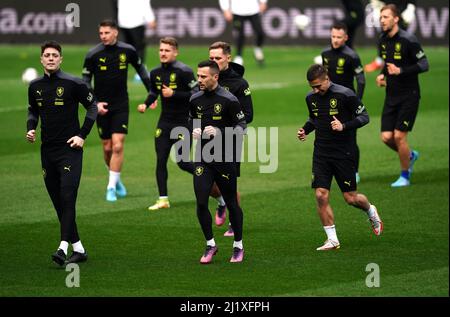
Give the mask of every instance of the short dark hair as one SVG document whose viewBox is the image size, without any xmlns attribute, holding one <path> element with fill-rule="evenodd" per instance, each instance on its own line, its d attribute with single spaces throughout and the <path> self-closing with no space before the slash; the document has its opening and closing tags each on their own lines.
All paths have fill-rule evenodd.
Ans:
<svg viewBox="0 0 450 317">
<path fill-rule="evenodd" d="M 110 27 L 118 30 L 118 26 L 115 20 L 109 19 L 104 19 L 106 20 L 102 20 L 99 24 L 99 27 Z"/>
<path fill-rule="evenodd" d="M 62 57 L 62 49 L 59 43 L 53 40 L 52 40 L 44 42 L 41 46 L 41 56 L 44 53 L 45 49 L 49 48 L 53 48 L 57 50 L 60 54 Z"/>
<path fill-rule="evenodd" d="M 324 78 L 327 74 L 327 70 L 324 66 L 317 64 L 313 64 L 315 65 L 310 66 L 307 72 L 307 78 L 308 82 L 310 82 L 320 78 Z"/>
<path fill-rule="evenodd" d="M 210 69 L 210 73 L 213 74 L 217 74 L 220 72 L 218 64 L 214 61 L 210 60 L 206 60 L 204 61 L 203 61 L 198 64 L 198 68 L 209 67 Z"/>
<path fill-rule="evenodd" d="M 348 28 L 346 24 L 340 21 L 335 22 L 332 26 L 331 29 L 344 30 L 344 31 L 347 35 L 348 29 Z"/>
<path fill-rule="evenodd" d="M 229 43 L 221 41 L 217 41 L 219 42 L 214 42 L 214 43 L 210 45 L 209 50 L 216 49 L 222 49 L 224 54 L 231 55 L 231 47 Z"/>
<path fill-rule="evenodd" d="M 178 49 L 178 44 L 177 40 L 173 37 L 164 37 L 160 39 L 160 44 L 162 43 L 167 44 Z"/>
<path fill-rule="evenodd" d="M 394 4 L 387 4 L 381 8 L 380 12 L 387 10 L 391 10 L 391 13 L 392 11 L 394 17 L 400 17 L 400 14 L 398 9 L 396 5 Z"/>
</svg>

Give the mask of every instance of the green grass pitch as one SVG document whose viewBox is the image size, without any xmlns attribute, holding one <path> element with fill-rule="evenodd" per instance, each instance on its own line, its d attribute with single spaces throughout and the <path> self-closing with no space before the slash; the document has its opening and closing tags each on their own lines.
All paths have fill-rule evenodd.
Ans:
<svg viewBox="0 0 450 317">
<path fill-rule="evenodd" d="M 310 186 L 313 135 L 303 144 L 296 139 L 296 130 L 306 121 L 307 113 L 304 97 L 309 90 L 305 77 L 306 70 L 321 47 L 266 47 L 266 68 L 259 69 L 246 49 L 246 77 L 252 88 L 255 114 L 253 127 L 278 127 L 278 170 L 271 174 L 259 174 L 260 163 L 243 163 L 239 185 L 244 213 L 244 242 L 246 253 L 245 261 L 238 265 L 229 263 L 233 240 L 222 235 L 226 227 L 213 228 L 219 251 L 212 265 L 202 266 L 198 261 L 204 249 L 204 241 L 196 216 L 191 176 L 179 170 L 173 162 L 169 161 L 169 194 L 172 208 L 150 213 L 146 207 L 157 199 L 155 176 L 154 132 L 160 109 L 138 114 L 135 107 L 147 96 L 144 87 L 129 80 L 129 90 L 131 111 L 122 177 L 130 195 L 114 204 L 105 201 L 107 175 L 97 132 L 93 130 L 86 142 L 82 177 L 77 205 L 77 221 L 82 241 L 90 255 L 89 261 L 80 265 L 80 288 L 67 288 L 65 282 L 68 272 L 53 265 L 49 256 L 59 244 L 59 225 L 41 176 L 39 145 L 25 142 L 27 87 L 21 81 L 21 73 L 27 67 L 36 67 L 40 72 L 39 47 L 35 46 L 0 46 L 0 198 L 0 296 L 277 296 L 289 297 L 312 296 L 448 296 L 449 252 L 449 184 L 448 179 L 449 149 L 448 48 L 424 47 L 430 63 L 430 71 L 420 76 L 422 96 L 418 118 L 408 141 L 421 155 L 412 175 L 412 184 L 409 188 L 391 189 L 390 184 L 399 174 L 398 158 L 379 139 L 380 120 L 384 91 L 375 86 L 375 73 L 368 74 L 364 101 L 372 121 L 358 132 L 358 141 L 361 151 L 360 184 L 358 188 L 376 205 L 385 224 L 383 236 L 374 237 L 366 217 L 361 211 L 346 205 L 335 182 L 330 195 L 342 248 L 338 251 L 320 253 L 314 250 L 326 239 L 316 211 L 314 194 Z M 87 46 L 64 46 L 63 70 L 80 76 Z M 207 56 L 207 47 L 181 47 L 179 59 L 192 67 Z M 377 263 L 380 269 L 380 287 L 366 287 L 366 265 Z M 376 53 L 373 47 L 358 49 L 364 64 L 370 62 Z M 149 69 L 158 64 L 155 46 L 147 48 L 147 65 Z M 216 203 L 210 200 L 211 211 Z"/>
</svg>

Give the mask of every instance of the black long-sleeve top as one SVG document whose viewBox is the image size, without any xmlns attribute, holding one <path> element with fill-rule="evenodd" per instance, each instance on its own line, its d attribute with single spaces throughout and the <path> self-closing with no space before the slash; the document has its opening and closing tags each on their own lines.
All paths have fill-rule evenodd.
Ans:
<svg viewBox="0 0 450 317">
<path fill-rule="evenodd" d="M 164 63 L 150 71 L 150 80 L 151 82 L 149 94 L 144 103 L 149 107 L 161 94 L 162 111 L 161 109 L 160 121 L 172 123 L 187 123 L 189 116 L 189 100 L 194 92 L 198 91 L 198 84 L 191 68 L 179 61 L 176 61 L 172 63 Z M 174 93 L 172 96 L 167 98 L 162 96 L 162 91 L 163 85 L 173 89 Z"/>
<path fill-rule="evenodd" d="M 193 128 L 201 128 L 202 130 L 207 126 L 212 126 L 219 129 L 222 143 L 222 153 L 221 158 L 222 162 L 226 161 L 229 162 L 234 161 L 241 156 L 236 154 L 241 148 L 242 139 L 235 138 L 230 128 L 235 129 L 235 135 L 242 136 L 246 128 L 245 114 L 244 114 L 237 98 L 224 88 L 219 85 L 213 91 L 200 91 L 192 95 L 190 99 L 190 117 L 192 120 Z M 215 138 L 220 137 L 217 135 L 208 140 L 200 139 L 202 149 Z M 234 145 L 230 148 L 226 144 L 232 140 Z"/>
<path fill-rule="evenodd" d="M 236 63 L 230 62 L 229 67 L 225 70 L 220 72 L 219 77 L 219 85 L 225 89 L 231 92 L 238 100 L 242 108 L 245 115 L 247 125 L 253 121 L 253 104 L 251 95 L 251 91 L 248 82 L 242 77 L 245 71 L 244 67 Z"/>
<path fill-rule="evenodd" d="M 104 102 L 108 102 L 108 110 L 115 110 L 125 104 L 128 106 L 128 90 L 127 86 L 128 70 L 128 65 L 131 64 L 140 76 L 148 92 L 150 88 L 150 81 L 147 69 L 141 61 L 134 47 L 118 40 L 115 45 L 105 45 L 101 43 L 92 48 L 85 57 L 82 75 L 85 82 L 90 86 L 92 78 L 94 76 L 94 86 L 93 90 L 98 100 Z"/>
<path fill-rule="evenodd" d="M 306 97 L 306 102 L 309 113 L 309 118 L 303 127 L 307 135 L 315 129 L 314 153 L 323 156 L 337 158 L 337 159 L 348 157 L 349 153 L 353 153 L 356 145 L 356 138 L 355 129 L 359 128 L 365 125 L 369 122 L 369 116 L 362 102 L 358 99 L 353 91 L 343 86 L 331 83 L 329 88 L 323 96 L 318 93 L 309 93 Z M 334 119 L 335 116 L 343 125 L 343 131 L 334 131 L 331 127 L 331 123 Z"/>
<path fill-rule="evenodd" d="M 323 66 L 327 68 L 329 77 L 332 82 L 346 87 L 356 92 L 357 97 L 362 101 L 365 85 L 365 77 L 360 58 L 356 52 L 346 45 L 344 45 L 337 49 L 331 48 L 325 49 L 322 53 Z M 355 91 L 354 83 L 354 79 L 356 79 L 357 84 L 357 88 Z"/>
<path fill-rule="evenodd" d="M 27 131 L 36 129 L 40 117 L 41 120 L 41 138 L 43 144 L 59 144 L 66 143 L 68 139 L 74 136 L 79 136 L 84 139 L 87 137 L 96 119 L 97 113 L 97 107 L 95 98 L 84 81 L 59 70 L 49 75 L 45 75 L 31 82 L 28 89 L 28 99 L 29 105 L 28 110 Z M 87 111 L 82 127 L 80 127 L 78 116 L 78 108 L 80 102 Z"/>
<path fill-rule="evenodd" d="M 387 83 L 386 92 L 388 96 L 402 96 L 407 95 L 416 90 L 420 96 L 418 74 L 429 70 L 429 66 L 428 61 L 422 48 L 415 35 L 409 33 L 400 29 L 391 39 L 385 32 L 380 36 L 378 44 L 379 56 L 382 57 L 385 63 L 382 73 L 385 74 Z M 389 75 L 387 69 L 387 63 L 392 63 L 401 69 L 400 75 Z"/>
</svg>

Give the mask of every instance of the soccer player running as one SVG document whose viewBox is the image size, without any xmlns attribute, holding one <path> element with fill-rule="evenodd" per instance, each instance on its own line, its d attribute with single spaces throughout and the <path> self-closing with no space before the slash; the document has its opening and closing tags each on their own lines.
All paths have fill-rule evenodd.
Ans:
<svg viewBox="0 0 450 317">
<path fill-rule="evenodd" d="M 420 155 L 417 151 L 411 150 L 407 141 L 408 132 L 412 131 L 419 107 L 420 93 L 418 74 L 429 70 L 428 61 L 420 44 L 415 36 L 399 28 L 399 14 L 395 6 L 391 4 L 385 6 L 381 9 L 380 22 L 383 32 L 379 40 L 378 46 L 379 54 L 383 58 L 385 67 L 376 79 L 377 86 L 386 88 L 386 93 L 381 121 L 381 139 L 388 147 L 397 152 L 400 162 L 401 172 L 399 178 L 390 185 L 393 187 L 409 186 L 413 165 Z"/>
<path fill-rule="evenodd" d="M 99 135 L 102 141 L 104 160 L 109 170 L 109 180 L 106 193 L 106 200 L 110 202 L 116 202 L 118 197 L 126 197 L 127 191 L 121 180 L 121 172 L 124 159 L 124 147 L 125 137 L 128 132 L 129 108 L 129 103 L 127 86 L 128 64 L 134 66 L 148 92 L 150 85 L 150 81 L 147 70 L 141 61 L 134 47 L 118 40 L 118 26 L 113 20 L 103 20 L 99 26 L 99 35 L 101 42 L 90 50 L 86 55 L 83 68 L 83 80 L 90 85 L 94 76 L 94 91 L 98 101 L 97 105 L 98 109 L 97 125 Z"/>
<path fill-rule="evenodd" d="M 238 100 L 242 108 L 245 115 L 245 119 L 247 124 L 251 123 L 253 119 L 253 104 L 250 89 L 248 83 L 243 77 L 245 71 L 244 67 L 231 61 L 231 47 L 229 43 L 223 42 L 215 42 L 209 46 L 209 59 L 216 62 L 220 70 L 218 83 L 222 87 L 232 93 Z M 216 211 L 215 220 L 216 226 L 222 226 L 226 219 L 226 207 L 225 202 L 216 184 L 214 183 L 211 195 L 218 200 L 218 207 Z M 231 224 L 230 223 L 228 229 L 224 234 L 224 236 L 233 236 L 234 234 Z M 240 162 L 237 162 L 237 177 L 240 177 Z M 237 198 L 240 206 L 240 195 L 237 191 Z"/>
<path fill-rule="evenodd" d="M 146 39 L 145 35 L 147 27 L 152 29 L 156 29 L 156 19 L 151 4 L 151 0 L 133 0 L 132 5 L 126 0 L 114 0 L 114 10 L 116 8 L 118 25 L 122 34 L 123 34 L 125 42 L 133 46 L 136 50 L 143 64 L 145 64 L 146 52 Z M 135 74 L 134 81 L 141 81 L 139 74 Z"/>
<path fill-rule="evenodd" d="M 41 160 L 44 182 L 57 214 L 60 224 L 60 244 L 56 252 L 52 256 L 52 260 L 60 266 L 65 264 L 67 256 L 69 243 L 73 244 L 73 252 L 66 262 L 71 263 L 83 262 L 87 260 L 87 253 L 82 244 L 78 233 L 76 221 L 76 199 L 82 171 L 82 159 L 84 142 L 94 123 L 97 115 L 97 108 L 95 98 L 85 83 L 80 79 L 61 71 L 62 53 L 61 46 L 56 42 L 50 41 L 44 43 L 41 47 L 41 61 L 45 75 L 31 82 L 28 91 L 28 103 L 29 101 L 26 139 L 31 143 L 36 142 L 36 130 L 40 117 L 41 121 Z M 83 104 L 87 112 L 81 129 L 78 117 L 78 110 L 79 103 Z"/>
<path fill-rule="evenodd" d="M 364 6 L 361 0 L 340 0 L 345 10 L 345 15 L 343 19 L 338 21 L 346 26 L 346 31 L 347 39 L 345 44 L 350 48 L 353 48 L 353 43 L 356 33 L 357 28 L 363 24 L 365 14 L 364 10 Z M 319 64 L 323 62 L 322 57 L 323 56 L 319 55 L 314 58 L 315 62 Z"/>
<path fill-rule="evenodd" d="M 197 90 L 197 82 L 191 68 L 181 62 L 176 60 L 178 55 L 178 44 L 176 39 L 171 37 L 160 38 L 159 55 L 161 65 L 151 70 L 150 74 L 151 84 L 149 95 L 143 104 L 138 105 L 138 111 L 142 113 L 156 101 L 159 95 L 161 97 L 162 109 L 155 135 L 155 149 L 157 157 L 156 172 L 156 177 L 159 193 L 159 198 L 156 203 L 147 208 L 150 210 L 157 210 L 163 208 L 169 208 L 170 204 L 168 196 L 167 182 L 168 176 L 167 163 L 172 145 L 176 144 L 176 157 L 178 166 L 183 170 L 192 174 L 194 170 L 194 165 L 189 159 L 189 155 L 183 154 L 182 150 L 186 148 L 191 149 L 191 137 L 182 134 L 178 134 L 178 138 L 171 138 L 171 132 L 174 128 L 183 127 L 189 130 L 189 100 L 193 92 Z"/>
<path fill-rule="evenodd" d="M 395 5 L 399 13 L 399 27 L 403 29 L 403 30 L 407 30 L 408 26 L 415 20 L 416 0 L 387 0 L 383 1 L 377 0 L 370 0 L 370 4 L 372 8 L 373 20 L 378 21 L 380 17 L 380 11 L 383 6 L 391 4 Z M 374 71 L 383 69 L 384 63 L 382 58 L 379 54 L 373 61 L 368 64 L 364 65 L 364 70 L 369 73 Z"/>
<path fill-rule="evenodd" d="M 200 91 L 191 96 L 190 103 L 190 113 L 193 125 L 193 137 L 198 140 L 196 151 L 196 156 L 194 178 L 194 188 L 197 205 L 197 214 L 207 245 L 204 253 L 200 260 L 203 265 L 211 262 L 218 249 L 213 236 L 212 227 L 212 218 L 208 206 L 209 194 L 214 182 L 218 185 L 219 189 L 223 196 L 229 212 L 230 221 L 234 231 L 233 253 L 230 262 L 242 262 L 244 255 L 244 251 L 242 239 L 243 217 L 243 212 L 237 201 L 237 178 L 236 163 L 240 158 L 241 141 L 246 127 L 245 116 L 237 98 L 218 84 L 219 72 L 219 67 L 216 62 L 208 60 L 198 64 L 198 70 L 197 74 Z"/>
<path fill-rule="evenodd" d="M 346 34 L 348 35 L 348 39 L 346 45 L 351 48 L 353 48 L 353 43 L 356 33 L 358 27 L 363 24 L 365 14 L 364 10 L 364 6 L 361 0 L 341 0 L 342 5 L 344 6 L 345 12 L 345 18 L 340 22 L 346 24 Z"/>
<path fill-rule="evenodd" d="M 370 204 L 366 196 L 358 192 L 355 177 L 354 153 L 355 149 L 355 134 L 353 130 L 366 125 L 369 121 L 369 116 L 363 105 L 352 90 L 340 85 L 331 82 L 324 66 L 315 64 L 309 68 L 307 74 L 307 79 L 313 90 L 305 97 L 309 113 L 309 120 L 298 130 L 297 135 L 300 141 L 305 141 L 308 134 L 315 130 L 315 137 L 312 168 L 312 188 L 314 188 L 319 216 L 328 239 L 316 250 L 330 250 L 340 248 L 340 243 L 337 236 L 334 221 L 334 214 L 329 202 L 329 196 L 332 179 L 334 176 L 346 202 L 366 213 L 371 223 L 373 231 L 377 236 L 381 235 L 383 228 L 383 224 L 374 205 Z"/>
<path fill-rule="evenodd" d="M 346 44 L 348 38 L 347 27 L 343 22 L 336 22 L 331 29 L 331 47 L 325 50 L 321 53 L 323 65 L 328 71 L 328 76 L 332 82 L 346 87 L 354 91 L 354 79 L 356 79 L 357 85 L 356 96 L 362 101 L 365 85 L 365 78 L 362 64 L 358 54 Z M 359 172 L 359 165 L 360 153 L 358 145 L 355 143 L 356 182 L 359 183 L 360 179 Z M 354 129 L 356 143 L 356 128 L 355 131 Z"/>
<path fill-rule="evenodd" d="M 262 48 L 264 43 L 265 37 L 264 31 L 262 26 L 261 17 L 267 10 L 268 5 L 267 4 L 268 0 L 219 0 L 220 7 L 223 12 L 225 20 L 233 25 L 233 35 L 236 41 L 237 53 L 233 61 L 238 64 L 243 65 L 244 62 L 243 57 L 243 53 L 245 38 L 245 24 L 247 20 L 250 23 L 255 34 L 255 40 L 254 55 L 255 59 L 261 67 L 264 63 L 264 54 Z"/>
</svg>

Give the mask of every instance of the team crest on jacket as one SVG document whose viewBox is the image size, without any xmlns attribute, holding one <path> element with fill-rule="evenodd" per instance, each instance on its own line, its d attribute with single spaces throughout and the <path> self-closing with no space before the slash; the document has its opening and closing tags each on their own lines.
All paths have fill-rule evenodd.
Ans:
<svg viewBox="0 0 450 317">
<path fill-rule="evenodd" d="M 125 63 L 127 59 L 127 57 L 125 53 L 121 53 L 119 56 L 119 59 L 121 63 Z"/>
<path fill-rule="evenodd" d="M 396 60 L 400 60 L 402 59 L 401 52 L 401 44 L 402 43 L 399 42 L 395 43 L 395 47 L 394 58 Z"/>
<path fill-rule="evenodd" d="M 56 92 L 57 96 L 60 97 L 64 94 L 64 87 L 57 87 Z"/>
<path fill-rule="evenodd" d="M 330 100 L 330 104 L 331 108 L 334 108 L 332 109 L 336 108 L 337 104 L 337 99 L 333 98 L 331 99 Z"/>
<path fill-rule="evenodd" d="M 217 114 L 221 113 L 222 109 L 222 105 L 217 103 L 217 104 L 214 105 L 214 112 Z"/>
<path fill-rule="evenodd" d="M 170 76 L 170 82 L 175 82 L 176 80 L 176 74 L 175 73 L 171 73 Z"/>
<path fill-rule="evenodd" d="M 201 166 L 197 166 L 199 167 L 196 167 L 195 172 L 196 176 L 201 176 L 203 174 L 204 170 L 205 169 Z"/>
<path fill-rule="evenodd" d="M 339 58 L 337 63 L 339 67 L 340 67 L 344 66 L 345 62 L 345 59 L 343 58 Z"/>
</svg>

